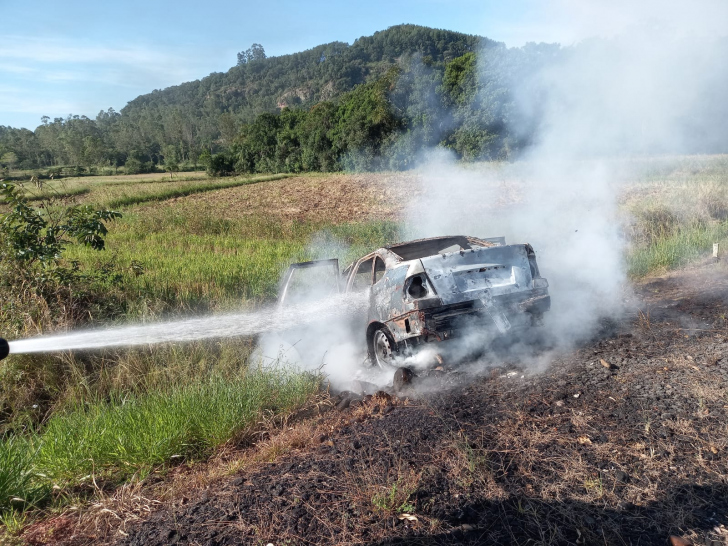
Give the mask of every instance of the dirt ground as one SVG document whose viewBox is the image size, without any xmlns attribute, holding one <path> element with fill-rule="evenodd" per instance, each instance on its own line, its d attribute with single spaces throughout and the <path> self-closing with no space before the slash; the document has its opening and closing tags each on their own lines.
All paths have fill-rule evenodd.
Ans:
<svg viewBox="0 0 728 546">
<path fill-rule="evenodd" d="M 225 456 L 223 473 L 181 468 L 145 493 L 147 499 L 156 494 L 161 501 L 148 501 L 130 517 L 119 510 L 102 525 L 59 523 L 28 529 L 24 538 L 31 544 L 59 543 L 78 544 L 103 542 L 130 545 L 195 544 L 229 545 L 238 544 L 566 544 L 665 545 L 672 534 L 686 540 L 675 544 L 728 545 L 728 266 L 710 264 L 650 280 L 638 286 L 623 320 L 608 323 L 597 337 L 555 358 L 545 371 L 534 373 L 508 361 L 475 378 L 445 373 L 438 389 L 396 397 L 384 392 L 371 396 L 344 394 L 320 403 L 306 415 L 272 431 L 253 447 L 236 449 Z"/>
<path fill-rule="evenodd" d="M 165 201 L 153 206 L 157 207 L 205 207 L 212 203 L 218 216 L 231 219 L 249 215 L 262 215 L 290 220 L 309 221 L 313 219 L 323 223 L 336 223 L 375 220 L 394 220 L 402 217 L 406 202 L 421 191 L 415 173 L 381 173 L 374 176 L 367 174 L 341 174 L 300 176 L 262 183 L 248 185 L 207 193 L 203 193 Z"/>
</svg>

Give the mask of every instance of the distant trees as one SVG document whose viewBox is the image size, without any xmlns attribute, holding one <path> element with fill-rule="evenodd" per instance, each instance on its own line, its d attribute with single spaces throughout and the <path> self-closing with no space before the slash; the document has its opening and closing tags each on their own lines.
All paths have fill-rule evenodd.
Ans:
<svg viewBox="0 0 728 546">
<path fill-rule="evenodd" d="M 328 171 L 343 168 L 355 170 L 369 170 L 381 167 L 381 151 L 388 138 L 401 125 L 388 98 L 388 90 L 396 81 L 398 71 L 393 69 L 380 79 L 357 87 L 352 91 L 341 96 L 335 103 L 327 102 L 320 103 L 310 110 L 284 108 L 279 115 L 265 113 L 260 115 L 251 123 L 243 124 L 240 132 L 231 149 L 237 171 L 245 172 L 277 172 Z"/>
<path fill-rule="evenodd" d="M 405 169 L 413 167 L 420 150 L 439 145 L 450 148 L 466 160 L 508 158 L 515 147 L 501 108 L 487 108 L 492 95 L 505 102 L 513 100 L 505 80 L 483 82 L 479 74 L 476 53 L 469 52 L 439 66 L 417 55 L 391 68 L 378 79 L 360 85 L 332 101 L 321 102 L 309 110 L 284 108 L 278 115 L 263 113 L 251 122 L 242 124 L 241 129 L 230 150 L 238 172 L 294 172 L 303 171 Z"/>
</svg>

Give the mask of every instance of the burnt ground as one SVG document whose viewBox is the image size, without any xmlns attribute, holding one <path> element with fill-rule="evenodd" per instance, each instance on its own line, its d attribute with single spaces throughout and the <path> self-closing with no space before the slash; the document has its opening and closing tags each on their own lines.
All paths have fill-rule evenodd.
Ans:
<svg viewBox="0 0 728 546">
<path fill-rule="evenodd" d="M 711 265 L 653 280 L 637 287 L 626 317 L 599 338 L 555 359 L 546 371 L 536 374 L 513 367 L 498 367 L 460 386 L 401 399 L 383 393 L 370 397 L 339 396 L 315 415 L 277 433 L 279 450 L 270 450 L 272 440 L 251 450 L 269 450 L 233 474 L 191 486 L 117 534 L 87 535 L 87 539 L 115 540 L 124 545 L 197 544 L 597 544 L 664 545 L 672 534 L 695 544 L 728 545 L 728 268 Z"/>
</svg>

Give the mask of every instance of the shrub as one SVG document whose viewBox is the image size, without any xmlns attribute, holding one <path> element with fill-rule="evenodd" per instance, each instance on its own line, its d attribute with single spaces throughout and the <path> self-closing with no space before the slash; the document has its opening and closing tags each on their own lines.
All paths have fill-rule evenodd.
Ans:
<svg viewBox="0 0 728 546">
<path fill-rule="evenodd" d="M 207 170 L 208 174 L 215 177 L 222 176 L 228 176 L 235 173 L 235 162 L 233 158 L 224 153 L 219 153 L 214 155 L 210 158 L 209 165 Z"/>
<path fill-rule="evenodd" d="M 135 158 L 128 158 L 125 164 L 125 174 L 138 174 L 142 173 L 143 163 L 139 160 Z"/>
<path fill-rule="evenodd" d="M 0 184 L 0 198 L 9 210 L 0 216 L 0 286 L 4 294 L 3 303 L 0 309 L 0 320 L 6 332 L 18 334 L 27 333 L 21 330 L 31 323 L 37 330 L 57 324 L 59 318 L 66 323 L 87 314 L 97 303 L 111 300 L 107 284 L 117 282 L 121 279 L 112 261 L 99 267 L 83 270 L 78 262 L 63 260 L 63 253 L 69 245 L 78 244 L 96 250 L 104 250 L 107 232 L 106 223 L 122 216 L 120 212 L 109 210 L 96 210 L 89 206 L 63 206 L 54 198 L 41 199 L 37 207 L 31 206 L 20 190 L 10 184 Z"/>
</svg>

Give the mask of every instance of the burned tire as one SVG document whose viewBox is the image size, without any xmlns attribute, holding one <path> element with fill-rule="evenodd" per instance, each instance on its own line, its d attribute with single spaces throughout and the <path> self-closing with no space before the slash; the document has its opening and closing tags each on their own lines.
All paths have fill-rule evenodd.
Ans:
<svg viewBox="0 0 728 546">
<path fill-rule="evenodd" d="M 377 366 L 382 369 L 386 369 L 394 367 L 394 362 L 398 352 L 398 346 L 389 332 L 386 327 L 382 326 L 375 330 L 372 336 L 370 347 L 370 358 L 372 365 Z"/>
</svg>

